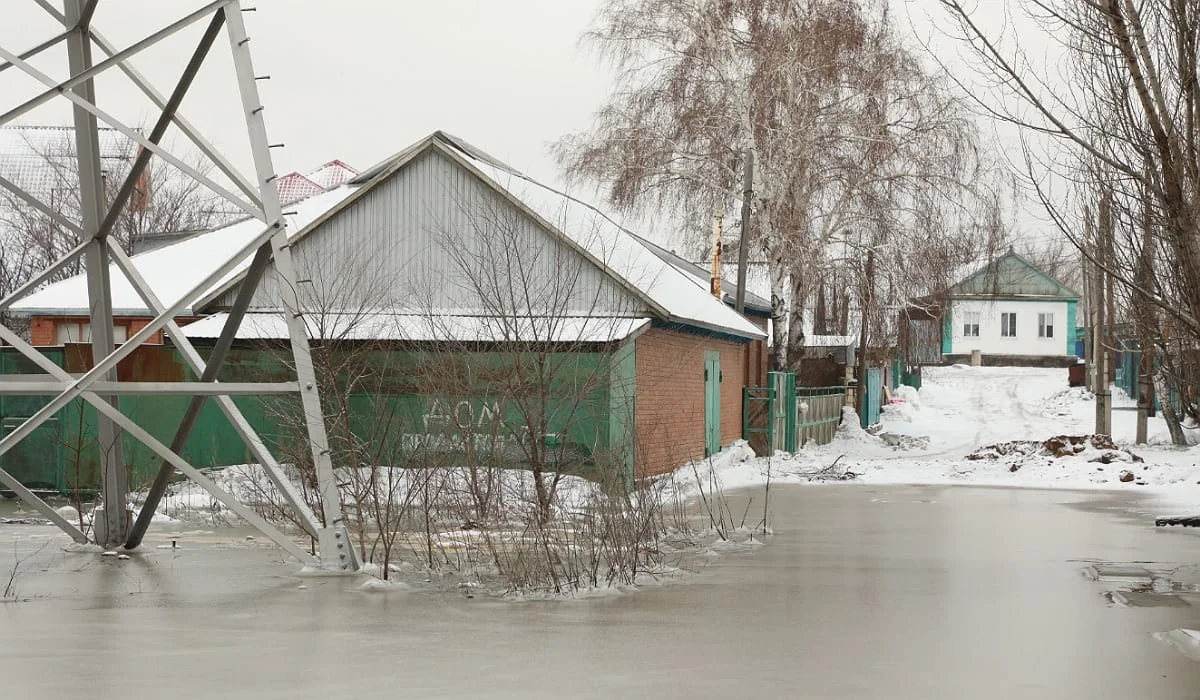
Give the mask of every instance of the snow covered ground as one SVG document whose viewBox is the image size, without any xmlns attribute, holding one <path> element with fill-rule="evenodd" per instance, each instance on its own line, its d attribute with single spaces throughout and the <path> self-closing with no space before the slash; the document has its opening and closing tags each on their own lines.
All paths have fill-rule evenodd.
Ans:
<svg viewBox="0 0 1200 700">
<path fill-rule="evenodd" d="M 1059 435 L 1082 436 L 1093 434 L 1095 405 L 1092 396 L 1084 389 L 1068 388 L 1066 369 L 956 366 L 925 368 L 923 388 L 918 392 L 902 386 L 899 396 L 905 400 L 885 409 L 879 436 L 858 429 L 856 420 L 844 421 L 833 443 L 771 458 L 750 458 L 743 443 L 721 453 L 711 465 L 724 489 L 762 486 L 769 470 L 772 483 L 826 481 L 851 471 L 854 481 L 875 484 L 950 484 L 1036 488 L 1115 489 L 1152 495 L 1155 511 L 1167 514 L 1200 512 L 1200 447 L 1173 448 L 1162 417 L 1149 419 L 1149 445 L 1135 445 L 1136 410 L 1113 410 L 1113 438 L 1118 449 L 1108 450 L 1088 446 L 1069 456 L 1055 457 L 1035 445 L 1011 445 L 995 458 L 967 459 L 980 448 L 1015 441 L 1043 441 Z M 1115 388 L 1114 404 L 1117 408 L 1134 406 L 1134 402 Z M 1187 430 L 1192 445 L 1200 438 L 1200 430 Z M 711 468 L 706 464 L 701 466 L 703 480 Z"/>
</svg>

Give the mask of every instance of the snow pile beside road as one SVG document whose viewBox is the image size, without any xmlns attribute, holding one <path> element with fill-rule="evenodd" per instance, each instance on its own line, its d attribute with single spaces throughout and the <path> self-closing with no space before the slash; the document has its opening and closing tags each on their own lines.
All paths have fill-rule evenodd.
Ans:
<svg viewBox="0 0 1200 700">
<path fill-rule="evenodd" d="M 964 485 L 1043 488 L 1132 490 L 1154 496 L 1158 504 L 1172 503 L 1179 511 L 1200 510 L 1200 447 L 1177 448 L 1170 445 L 1167 427 L 1160 416 L 1149 420 L 1150 445 L 1132 445 L 1137 411 L 1117 410 L 1113 414 L 1114 439 L 1093 435 L 1095 407 L 1093 396 L 1084 389 L 1068 387 L 1066 369 L 951 366 L 926 368 L 920 392 L 902 386 L 895 394 L 905 402 L 888 406 L 881 416 L 881 430 L 876 436 L 861 429 L 857 415 L 848 408 L 835 439 L 829 445 L 807 447 L 794 455 L 780 454 L 731 465 L 718 475 L 726 487 L 764 488 L 769 473 L 771 483 L 824 483 L 853 473 L 853 482 L 880 484 Z M 1115 406 L 1133 406 L 1132 399 L 1114 390 Z"/>
<path fill-rule="evenodd" d="M 984 446 L 965 456 L 969 460 L 981 460 L 986 459 L 1011 461 L 1015 472 L 1022 461 L 1028 458 L 1073 458 L 1108 464 L 1114 462 L 1144 462 L 1142 458 L 1131 452 L 1117 447 L 1107 435 L 1089 435 L 1077 436 L 1059 435 L 1043 441 L 1019 440 Z"/>
</svg>

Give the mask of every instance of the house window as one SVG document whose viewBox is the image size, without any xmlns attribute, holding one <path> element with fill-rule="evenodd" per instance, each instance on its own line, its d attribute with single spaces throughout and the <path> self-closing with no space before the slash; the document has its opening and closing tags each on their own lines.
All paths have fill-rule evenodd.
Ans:
<svg viewBox="0 0 1200 700">
<path fill-rule="evenodd" d="M 1038 334 L 1039 338 L 1054 338 L 1054 317 L 1053 313 L 1038 313 Z"/>
<path fill-rule="evenodd" d="M 1016 312 L 1007 312 L 1001 314 L 1001 337 L 1016 337 Z"/>
<path fill-rule="evenodd" d="M 86 322 L 60 322 L 56 324 L 56 344 L 61 345 L 68 343 L 83 343 L 91 341 L 91 334 L 90 323 Z"/>
<path fill-rule="evenodd" d="M 88 343 L 92 341 L 90 322 L 58 322 L 56 326 L 56 344 L 61 345 L 68 343 Z M 128 335 L 128 328 L 123 325 L 113 325 L 113 340 L 116 345 L 126 342 Z"/>
<path fill-rule="evenodd" d="M 963 317 L 963 337 L 979 337 L 980 333 L 980 312 L 964 312 Z"/>
</svg>

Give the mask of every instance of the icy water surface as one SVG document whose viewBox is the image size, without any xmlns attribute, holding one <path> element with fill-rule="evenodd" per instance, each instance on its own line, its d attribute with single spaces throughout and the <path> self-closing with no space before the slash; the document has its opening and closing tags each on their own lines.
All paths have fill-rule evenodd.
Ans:
<svg viewBox="0 0 1200 700">
<path fill-rule="evenodd" d="M 31 571 L 16 580 L 23 602 L 0 604 L 0 696 L 4 698 L 314 698 L 387 697 L 440 698 L 620 697 L 737 698 L 1200 698 L 1200 665 L 1151 635 L 1200 623 L 1200 598 L 1183 597 L 1184 605 L 1116 608 L 1106 595 L 1118 584 L 1083 577 L 1089 562 L 1149 562 L 1148 569 L 1200 562 L 1200 536 L 1194 532 L 1157 530 L 1121 510 L 1129 505 L 1096 495 L 1015 490 L 780 486 L 773 490 L 776 536 L 755 553 L 728 555 L 685 582 L 613 597 L 563 602 L 515 603 L 424 592 L 365 593 L 346 580 L 301 578 L 270 549 L 222 535 L 186 535 L 179 550 L 161 549 L 161 538 L 127 561 L 58 552 L 59 541 L 32 561 L 53 561 L 50 572 Z M 35 548 L 41 527 L 0 526 L 0 570 L 6 573 L 14 554 Z"/>
</svg>

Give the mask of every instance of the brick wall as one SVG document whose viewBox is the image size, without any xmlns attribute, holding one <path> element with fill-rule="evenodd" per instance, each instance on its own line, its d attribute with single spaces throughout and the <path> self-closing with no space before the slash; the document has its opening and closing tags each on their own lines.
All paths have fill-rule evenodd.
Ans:
<svg viewBox="0 0 1200 700">
<path fill-rule="evenodd" d="M 636 432 L 635 462 L 638 476 L 649 476 L 667 472 L 690 460 L 704 457 L 705 446 L 704 431 L 704 357 L 706 349 L 720 352 L 722 372 L 720 411 L 721 423 L 721 442 L 724 447 L 741 437 L 743 372 L 745 344 L 667 329 L 652 328 L 637 339 L 635 348 L 636 384 L 635 428 Z"/>
<path fill-rule="evenodd" d="M 55 345 L 55 340 L 56 332 L 54 319 L 43 317 L 36 317 L 31 319 L 30 329 L 32 346 L 40 347 L 51 346 Z"/>
<path fill-rule="evenodd" d="M 68 317 L 38 316 L 30 319 L 30 342 L 36 347 L 57 346 L 57 323 L 70 323 L 74 324 L 85 323 L 89 321 L 88 317 Z M 131 336 L 146 326 L 151 319 L 140 317 L 116 317 L 114 321 L 114 326 L 125 326 L 127 330 L 127 336 Z M 151 344 L 163 344 L 163 334 L 161 330 L 152 335 L 147 342 Z M 195 317 L 177 317 L 176 321 L 182 325 L 195 320 Z"/>
</svg>

